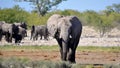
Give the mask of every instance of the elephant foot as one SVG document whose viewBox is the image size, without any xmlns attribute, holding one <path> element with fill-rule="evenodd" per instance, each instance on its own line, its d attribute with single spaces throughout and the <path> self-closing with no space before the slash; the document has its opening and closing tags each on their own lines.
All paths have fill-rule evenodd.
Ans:
<svg viewBox="0 0 120 68">
<path fill-rule="evenodd" d="M 72 63 L 76 63 L 75 58 L 72 57 L 74 56 L 69 56 L 68 59 L 69 62 Z"/>
<path fill-rule="evenodd" d="M 76 61 L 72 59 L 68 59 L 69 63 L 76 63 Z"/>
<path fill-rule="evenodd" d="M 76 63 L 76 61 L 68 61 L 71 63 Z"/>
</svg>

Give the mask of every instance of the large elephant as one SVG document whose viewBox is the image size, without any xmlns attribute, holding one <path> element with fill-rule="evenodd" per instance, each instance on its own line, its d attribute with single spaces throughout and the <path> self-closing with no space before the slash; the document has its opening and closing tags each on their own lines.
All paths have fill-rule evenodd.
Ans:
<svg viewBox="0 0 120 68">
<path fill-rule="evenodd" d="M 34 38 L 33 39 L 33 40 L 37 40 L 39 35 L 40 37 L 41 40 L 43 36 L 45 40 L 46 39 L 47 41 L 48 37 L 47 29 L 46 25 L 42 25 L 36 26 L 33 25 L 31 29 L 31 38 L 30 39 Z"/>
<path fill-rule="evenodd" d="M 5 35 L 5 38 L 7 42 L 12 42 L 13 33 L 14 34 L 18 34 L 19 31 L 17 26 L 15 24 L 3 23 L 1 26 L 0 31 L 1 29 L 0 35 L 0 37 L 1 35 L 0 40 L 2 39 L 2 35 Z"/>
<path fill-rule="evenodd" d="M 62 16 L 58 14 L 55 14 L 53 15 L 48 19 L 47 24 L 47 28 L 50 35 L 56 39 L 60 47 L 61 58 L 63 61 L 67 61 L 67 60 L 74 63 L 75 61 L 75 57 L 76 49 L 78 45 L 80 36 L 81 36 L 82 30 L 82 25 L 78 18 L 75 16 Z"/>
</svg>

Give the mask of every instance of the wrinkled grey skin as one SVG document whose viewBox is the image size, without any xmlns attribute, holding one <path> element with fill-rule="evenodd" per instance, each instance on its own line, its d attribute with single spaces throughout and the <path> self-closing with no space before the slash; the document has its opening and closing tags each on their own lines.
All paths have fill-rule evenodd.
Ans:
<svg viewBox="0 0 120 68">
<path fill-rule="evenodd" d="M 74 16 L 63 16 L 56 14 L 53 15 L 48 19 L 47 24 L 47 28 L 50 35 L 50 36 L 54 37 L 57 41 L 59 45 L 60 48 L 61 58 L 63 61 L 69 61 L 73 63 L 75 63 L 75 57 L 76 49 L 78 45 L 80 36 L 81 36 L 82 30 L 82 25 L 78 18 Z"/>
<path fill-rule="evenodd" d="M 46 25 L 42 25 L 36 26 L 33 25 L 31 29 L 31 38 L 30 39 L 34 38 L 32 39 L 34 40 L 38 40 L 38 36 L 40 36 L 40 39 L 42 39 L 42 35 L 46 41 L 48 38 L 47 29 Z"/>
</svg>

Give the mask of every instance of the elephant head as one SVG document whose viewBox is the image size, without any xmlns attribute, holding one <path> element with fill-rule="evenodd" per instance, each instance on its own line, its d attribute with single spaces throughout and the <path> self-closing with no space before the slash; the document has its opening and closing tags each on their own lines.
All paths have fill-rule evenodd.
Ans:
<svg viewBox="0 0 120 68">
<path fill-rule="evenodd" d="M 81 36 L 82 30 L 82 25 L 78 18 L 75 16 L 63 16 L 56 14 L 53 15 L 48 19 L 47 24 L 47 28 L 50 35 L 54 37 L 57 41 L 60 47 L 61 59 L 65 61 L 67 61 L 67 60 L 71 62 L 75 62 L 75 52 L 78 45 L 80 36 Z"/>
<path fill-rule="evenodd" d="M 25 29 L 27 29 L 27 24 L 25 22 L 22 22 L 18 23 L 13 23 L 17 26 L 19 26 Z"/>
<path fill-rule="evenodd" d="M 24 22 L 22 22 L 20 26 L 23 28 L 27 29 L 27 24 Z"/>
</svg>

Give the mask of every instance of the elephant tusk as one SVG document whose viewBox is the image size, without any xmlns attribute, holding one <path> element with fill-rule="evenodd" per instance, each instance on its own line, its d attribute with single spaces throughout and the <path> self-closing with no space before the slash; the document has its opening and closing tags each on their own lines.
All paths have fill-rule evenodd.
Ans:
<svg viewBox="0 0 120 68">
<path fill-rule="evenodd" d="M 70 38 L 72 38 L 71 34 L 69 37 Z"/>
</svg>

